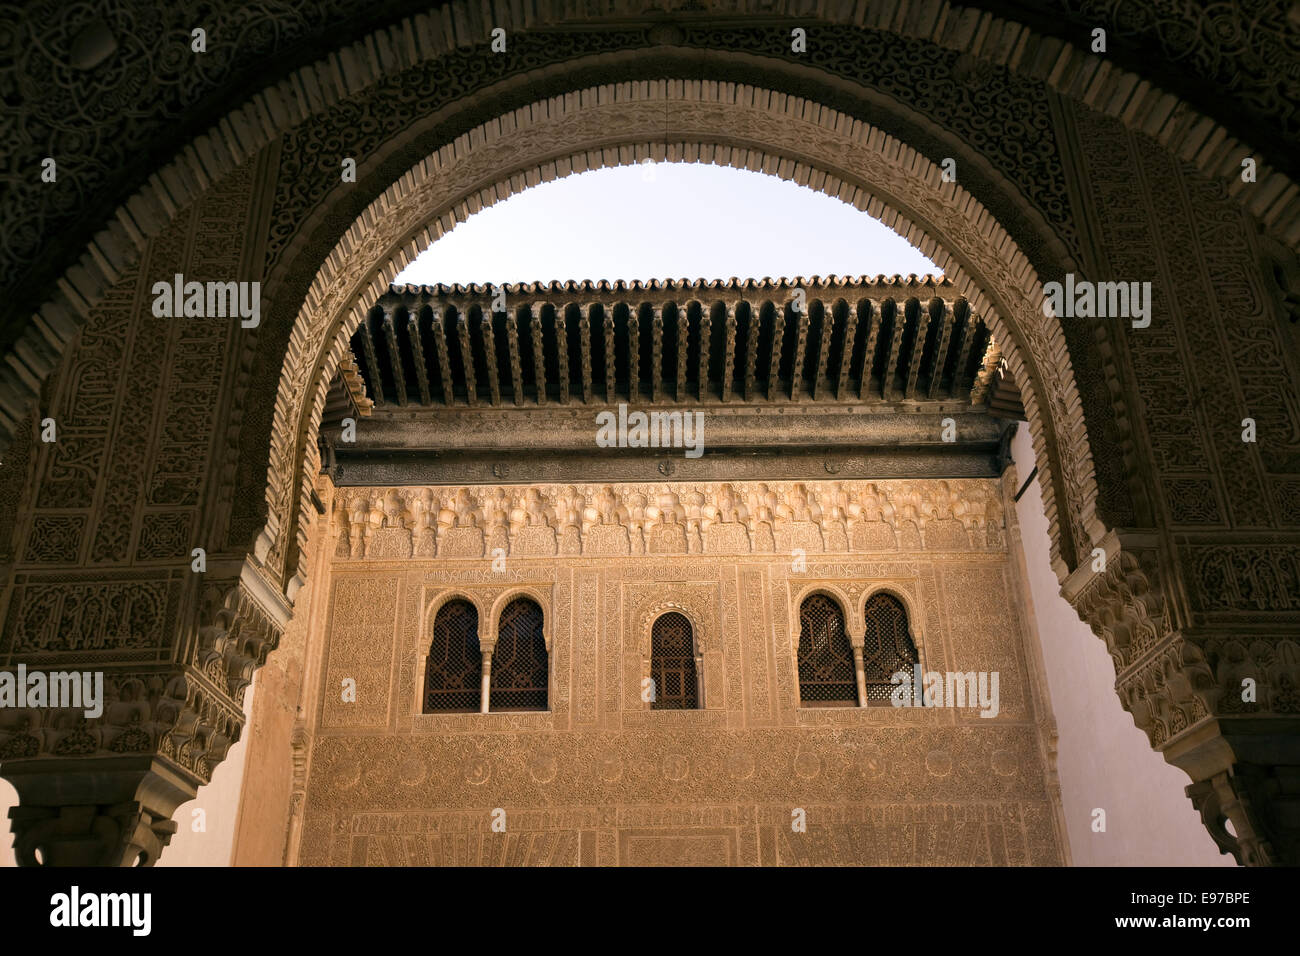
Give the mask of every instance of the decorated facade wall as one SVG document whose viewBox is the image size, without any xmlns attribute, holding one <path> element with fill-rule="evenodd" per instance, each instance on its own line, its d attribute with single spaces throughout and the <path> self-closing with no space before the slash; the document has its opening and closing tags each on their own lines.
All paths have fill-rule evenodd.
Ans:
<svg viewBox="0 0 1300 956">
<path fill-rule="evenodd" d="M 320 581 L 314 684 L 298 860 L 302 864 L 625 864 L 924 863 L 1059 864 L 1067 858 L 1049 749 L 1056 733 L 1031 656 L 1005 538 L 1003 490 L 996 480 L 468 488 L 339 489 L 333 504 L 335 547 L 326 582 Z M 997 716 L 982 717 L 977 709 L 800 706 L 797 665 L 798 607 L 806 594 L 826 593 L 843 606 L 851 640 L 862 642 L 864 601 L 882 588 L 903 600 L 924 670 L 999 672 Z M 422 677 L 437 608 L 462 597 L 477 606 L 482 640 L 507 601 L 522 593 L 542 606 L 551 671 L 547 712 L 423 714 Z M 653 710 L 643 698 L 653 621 L 673 609 L 690 619 L 702 662 L 699 710 Z M 355 700 L 344 700 L 347 681 L 355 681 Z"/>
</svg>

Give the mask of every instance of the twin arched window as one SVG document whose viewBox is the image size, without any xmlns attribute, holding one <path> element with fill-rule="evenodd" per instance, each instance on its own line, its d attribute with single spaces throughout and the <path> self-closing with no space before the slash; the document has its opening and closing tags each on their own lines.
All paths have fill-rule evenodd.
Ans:
<svg viewBox="0 0 1300 956">
<path fill-rule="evenodd" d="M 546 710 L 548 705 L 548 657 L 543 634 L 543 613 L 537 603 L 527 598 L 516 598 L 505 607 L 499 618 L 497 643 L 488 661 L 489 679 L 487 710 Z M 443 605 L 435 617 L 432 640 L 426 666 L 423 713 L 482 711 L 482 678 L 484 659 L 479 642 L 477 609 L 466 600 L 453 600 Z"/>
<path fill-rule="evenodd" d="M 900 600 L 881 591 L 868 599 L 864 615 L 866 623 L 862 656 L 864 692 L 860 700 L 856 677 L 857 664 L 840 605 L 826 594 L 812 594 L 801 603 L 798 666 L 801 703 L 805 706 L 849 706 L 888 702 L 895 687 L 890 677 L 900 670 L 908 670 L 920 660 L 915 644 L 909 634 L 906 610 Z"/>
<path fill-rule="evenodd" d="M 677 611 L 662 614 L 653 624 L 651 636 L 651 674 L 653 693 L 650 702 L 651 709 L 699 709 L 698 679 L 693 632 L 689 619 Z"/>
</svg>

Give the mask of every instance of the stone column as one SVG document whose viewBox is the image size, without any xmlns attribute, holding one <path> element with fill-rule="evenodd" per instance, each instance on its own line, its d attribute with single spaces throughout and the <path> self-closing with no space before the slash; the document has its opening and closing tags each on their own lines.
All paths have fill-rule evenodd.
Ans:
<svg viewBox="0 0 1300 956">
<path fill-rule="evenodd" d="M 863 647 L 854 645 L 852 649 L 854 660 L 856 688 L 857 692 L 858 706 L 863 707 L 867 706 L 867 701 L 863 652 Z"/>
<path fill-rule="evenodd" d="M 485 714 L 489 713 L 490 695 L 490 681 L 492 649 L 482 651 L 481 699 L 480 704 L 480 713 Z"/>
</svg>

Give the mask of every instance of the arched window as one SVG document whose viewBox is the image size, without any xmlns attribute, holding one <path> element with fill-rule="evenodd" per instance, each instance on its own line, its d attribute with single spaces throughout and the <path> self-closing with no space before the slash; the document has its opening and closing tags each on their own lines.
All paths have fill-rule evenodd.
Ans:
<svg viewBox="0 0 1300 956">
<path fill-rule="evenodd" d="M 654 695 L 650 703 L 651 709 L 699 709 L 698 683 L 692 626 L 682 613 L 670 612 L 662 615 L 653 623 L 651 638 L 651 677 L 653 681 Z"/>
<path fill-rule="evenodd" d="M 909 634 L 907 612 L 901 601 L 889 594 L 881 592 L 874 595 L 867 601 L 864 611 L 865 631 L 863 658 L 868 703 L 888 702 L 896 686 L 891 681 L 891 676 L 900 671 L 912 672 L 913 667 L 919 660 L 917 648 Z"/>
<path fill-rule="evenodd" d="M 840 606 L 826 595 L 814 594 L 804 600 L 800 609 L 800 633 L 798 649 L 798 666 L 801 703 L 805 706 L 840 706 L 857 705 L 856 675 L 852 650 Z"/>
<path fill-rule="evenodd" d="M 499 621 L 497 642 L 491 660 L 489 710 L 546 710 L 548 705 L 548 660 L 543 631 L 543 612 L 535 602 L 526 598 L 518 598 L 510 602 L 503 610 Z"/>
<path fill-rule="evenodd" d="M 478 711 L 480 706 L 482 661 L 478 633 L 478 614 L 473 604 L 464 600 L 454 600 L 442 605 L 435 617 L 432 641 L 426 665 L 425 690 L 423 712 Z"/>
</svg>

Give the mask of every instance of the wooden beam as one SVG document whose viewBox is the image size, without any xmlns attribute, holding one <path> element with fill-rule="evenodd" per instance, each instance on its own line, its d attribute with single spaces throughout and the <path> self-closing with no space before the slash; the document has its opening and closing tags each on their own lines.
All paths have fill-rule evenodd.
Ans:
<svg viewBox="0 0 1300 956">
<path fill-rule="evenodd" d="M 592 356 L 594 324 L 591 317 L 591 311 L 595 307 L 594 303 L 579 305 L 578 330 L 580 342 L 581 370 L 581 385 L 584 404 L 592 404 L 594 391 L 594 377 Z"/>
<path fill-rule="evenodd" d="M 517 308 L 509 308 L 507 315 L 507 334 L 513 398 L 513 404 L 517 406 L 522 404 L 523 394 L 520 333 Z"/>
<path fill-rule="evenodd" d="M 850 304 L 846 301 L 846 310 L 842 353 L 838 378 L 836 384 L 836 399 L 844 400 L 848 388 L 850 374 L 856 346 L 856 333 L 858 318 L 856 304 Z"/>
<path fill-rule="evenodd" d="M 542 324 L 542 310 L 545 303 L 541 302 L 533 302 L 529 308 L 529 323 L 533 348 L 533 357 L 534 373 L 538 405 L 545 405 L 547 401 L 547 381 Z"/>
<path fill-rule="evenodd" d="M 735 352 L 737 341 L 737 318 L 736 314 L 738 303 L 724 303 L 725 315 L 724 364 L 722 371 L 722 402 L 729 402 L 731 397 L 734 373 Z"/>
<path fill-rule="evenodd" d="M 449 407 L 454 406 L 454 385 L 449 356 L 449 348 L 446 340 L 444 320 L 442 311 L 438 305 L 431 303 L 431 330 L 434 337 L 435 350 L 438 362 L 444 404 Z"/>
<path fill-rule="evenodd" d="M 748 303 L 749 313 L 749 325 L 747 339 L 747 348 L 744 387 L 744 399 L 752 402 L 757 385 L 756 368 L 760 326 L 761 322 L 762 304 Z"/>
<path fill-rule="evenodd" d="M 790 391 L 792 400 L 798 400 L 803 391 L 803 368 L 807 345 L 807 340 L 811 326 L 811 314 L 812 302 L 805 299 L 804 310 L 792 310 L 795 324 L 795 348 L 792 362 Z"/>
<path fill-rule="evenodd" d="M 677 307 L 677 321 L 676 325 L 677 337 L 676 380 L 675 401 L 682 404 L 686 399 L 689 323 L 689 303 Z"/>
<path fill-rule="evenodd" d="M 364 358 L 371 381 L 375 405 L 381 407 L 384 403 L 383 388 L 370 325 L 369 313 L 361 322 Z"/>
<path fill-rule="evenodd" d="M 936 344 L 935 357 L 932 374 L 927 393 L 929 399 L 934 399 L 942 379 L 943 372 L 952 338 L 953 325 L 955 316 L 953 311 L 946 300 L 941 300 L 941 313 L 939 319 L 942 323 L 939 338 Z"/>
<path fill-rule="evenodd" d="M 406 305 L 408 315 L 407 322 L 408 336 L 411 342 L 421 405 L 430 405 L 432 401 L 424 350 L 419 325 L 419 316 L 422 306 L 417 302 Z"/>
<path fill-rule="evenodd" d="M 500 387 L 500 375 L 496 359 L 495 344 L 495 339 L 493 331 L 492 314 L 487 308 L 481 311 L 480 329 L 483 339 L 483 345 L 491 405 L 496 406 L 501 404 Z"/>
<path fill-rule="evenodd" d="M 707 401 L 710 397 L 709 386 L 709 369 L 711 358 L 711 306 L 700 301 L 700 346 L 697 373 L 698 379 L 697 398 L 702 403 Z"/>
<path fill-rule="evenodd" d="M 918 302 L 918 310 L 915 337 L 910 357 L 904 395 L 904 399 L 911 399 L 914 393 L 924 355 L 924 349 L 931 320 L 931 315 L 928 304 Z"/>
<path fill-rule="evenodd" d="M 456 321 L 466 384 L 467 404 L 474 407 L 477 403 L 476 381 L 468 315 L 458 308 Z"/>
<path fill-rule="evenodd" d="M 783 345 L 786 332 L 785 312 L 787 304 L 773 302 L 773 332 L 769 360 L 767 399 L 774 402 L 780 387 L 780 361 L 783 351 Z"/>
<path fill-rule="evenodd" d="M 629 312 L 628 327 L 629 331 L 628 344 L 629 396 L 629 402 L 639 402 L 641 398 L 640 379 L 640 304 L 629 304 Z"/>
<path fill-rule="evenodd" d="M 651 329 L 652 339 L 651 386 L 651 403 L 658 403 L 660 399 L 662 372 L 663 321 L 662 306 L 658 305 L 653 307 L 653 313 Z"/>
<path fill-rule="evenodd" d="M 615 342 L 614 307 L 602 305 L 602 324 L 604 336 L 605 358 L 605 402 L 612 405 L 616 399 L 616 365 Z"/>
<path fill-rule="evenodd" d="M 821 329 L 818 345 L 818 352 L 811 392 L 811 399 L 816 400 L 824 398 L 824 394 L 830 383 L 831 370 L 828 366 L 829 362 L 829 347 L 834 331 L 834 302 L 828 310 L 825 303 L 819 300 L 821 311 Z"/>
<path fill-rule="evenodd" d="M 893 385 L 898 358 L 901 347 L 902 336 L 906 325 L 906 311 L 905 302 L 901 306 L 895 301 L 892 316 L 891 343 L 888 358 L 882 375 L 881 392 L 881 398 L 887 401 L 894 390 Z"/>
<path fill-rule="evenodd" d="M 555 335 L 559 373 L 560 404 L 567 406 L 570 402 L 570 383 L 569 358 L 567 332 L 567 304 L 558 304 L 555 311 Z"/>
<path fill-rule="evenodd" d="M 969 355 L 975 335 L 975 316 L 968 308 L 962 327 L 960 347 L 957 362 L 954 368 L 953 376 L 950 388 L 950 397 L 959 397 L 963 388 L 963 383 L 965 368 L 969 360 Z"/>
<path fill-rule="evenodd" d="M 868 332 L 864 348 L 862 372 L 858 387 L 858 400 L 868 397 L 874 372 L 875 354 L 881 322 L 881 313 L 880 304 L 870 300 L 864 300 L 867 314 Z M 857 309 L 858 304 L 852 308 Z"/>
</svg>

